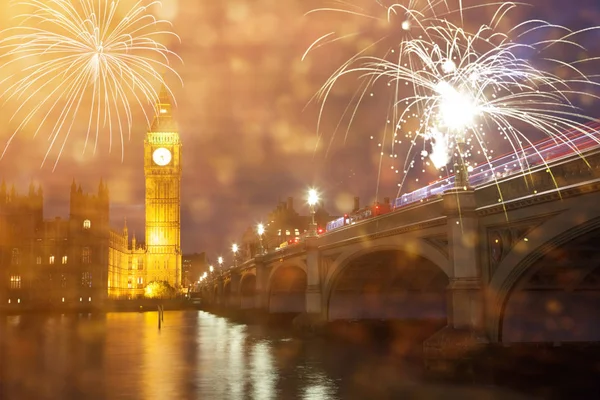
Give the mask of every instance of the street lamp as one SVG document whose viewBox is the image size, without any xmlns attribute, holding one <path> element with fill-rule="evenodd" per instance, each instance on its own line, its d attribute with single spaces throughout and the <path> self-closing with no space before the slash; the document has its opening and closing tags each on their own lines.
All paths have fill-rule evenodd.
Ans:
<svg viewBox="0 0 600 400">
<path fill-rule="evenodd" d="M 218 260 L 219 268 L 222 274 L 223 263 L 224 261 L 222 256 L 219 256 L 217 262 Z"/>
<path fill-rule="evenodd" d="M 259 253 L 261 256 L 264 252 L 263 241 L 263 234 L 265 233 L 265 229 L 263 224 L 261 223 L 259 223 L 257 227 L 257 231 L 259 238 Z"/>
<path fill-rule="evenodd" d="M 316 229 L 315 216 L 315 206 L 319 200 L 318 192 L 314 189 L 310 189 L 308 192 L 308 202 L 310 209 L 311 218 L 311 222 L 309 227 L 309 231 L 307 236 L 313 237 L 317 235 Z"/>
<path fill-rule="evenodd" d="M 213 265 L 210 265 L 209 268 L 210 273 L 211 273 L 215 270 L 214 269 Z"/>
<path fill-rule="evenodd" d="M 455 172 L 455 188 L 469 188 L 468 169 L 465 160 L 468 154 L 468 144 L 465 135 L 466 131 L 472 126 L 479 111 L 475 101 L 471 96 L 466 93 L 462 93 L 450 84 L 442 80 L 437 84 L 435 89 L 440 97 L 440 113 L 442 126 L 447 129 L 447 134 L 454 138 L 456 153 L 454 168 Z M 456 66 L 453 61 L 449 60 L 444 64 L 448 74 L 455 70 Z"/>
<path fill-rule="evenodd" d="M 237 244 L 234 243 L 232 246 L 232 251 L 234 255 L 234 267 L 237 267 L 237 253 L 239 249 Z"/>
</svg>

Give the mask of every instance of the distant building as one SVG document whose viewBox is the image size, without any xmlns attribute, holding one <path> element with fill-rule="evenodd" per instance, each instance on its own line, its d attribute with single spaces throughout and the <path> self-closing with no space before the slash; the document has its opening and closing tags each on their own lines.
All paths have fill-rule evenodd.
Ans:
<svg viewBox="0 0 600 400">
<path fill-rule="evenodd" d="M 182 258 L 182 286 L 188 288 L 195 285 L 199 280 L 201 275 L 206 271 L 208 272 L 208 263 L 206 253 L 202 252 L 203 253 L 184 254 Z"/>
<path fill-rule="evenodd" d="M 14 188 L 7 192 L 5 182 L 0 185 L 0 297 L 3 304 L 17 304 L 22 302 L 49 303 L 89 302 L 104 299 L 107 294 L 107 286 L 109 235 L 108 218 L 109 214 L 108 189 L 101 181 L 96 195 L 83 194 L 81 187 L 72 182 L 70 194 L 70 218 L 66 220 L 59 218 L 48 220 L 43 220 L 43 194 L 41 188 L 35 189 L 31 184 L 28 195 L 19 196 Z"/>
<path fill-rule="evenodd" d="M 311 216 L 301 216 L 294 208 L 294 201 L 293 197 L 288 197 L 287 202 L 279 201 L 276 207 L 272 212 L 268 214 L 264 223 L 265 228 L 265 232 L 263 236 L 263 247 L 267 250 L 275 249 L 283 243 L 296 238 L 300 238 L 308 229 L 311 221 Z M 243 259 L 253 257 L 257 253 L 260 246 L 260 241 L 255 227 L 249 227 L 243 235 L 242 240 L 242 245 L 240 251 L 240 258 Z M 338 218 L 330 215 L 321 205 L 317 205 L 315 212 L 315 220 L 318 230 L 323 231 L 328 221 Z"/>
<path fill-rule="evenodd" d="M 146 179 L 145 207 L 146 211 L 145 243 L 138 243 L 135 236 L 130 240 L 127 224 L 120 231 L 109 228 L 109 190 L 101 180 L 97 194 L 84 194 L 81 187 L 73 181 L 70 192 L 70 212 L 68 220 L 59 219 L 45 220 L 43 214 L 43 189 L 30 186 L 28 195 L 19 196 L 13 186 L 9 192 L 4 181 L 0 186 L 0 298 L 1 304 L 90 302 L 110 298 L 130 298 L 142 296 L 148 283 L 155 281 L 165 281 L 175 288 L 181 287 L 180 210 L 181 144 L 171 113 L 171 105 L 165 88 L 160 93 L 156 116 L 144 144 L 144 167 Z"/>
</svg>

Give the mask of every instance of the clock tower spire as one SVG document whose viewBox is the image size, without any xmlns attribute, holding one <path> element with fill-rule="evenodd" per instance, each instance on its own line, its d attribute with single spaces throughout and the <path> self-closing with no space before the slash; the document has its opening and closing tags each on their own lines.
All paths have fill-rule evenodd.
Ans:
<svg viewBox="0 0 600 400">
<path fill-rule="evenodd" d="M 155 281 L 167 281 L 172 287 L 179 287 L 181 283 L 180 213 L 181 159 L 181 142 L 179 137 L 177 125 L 173 117 L 171 100 L 168 89 L 164 86 L 160 90 L 156 105 L 155 116 L 145 139 L 144 146 L 145 194 L 145 210 L 146 218 L 145 235 L 147 252 L 146 257 L 146 284 Z"/>
</svg>

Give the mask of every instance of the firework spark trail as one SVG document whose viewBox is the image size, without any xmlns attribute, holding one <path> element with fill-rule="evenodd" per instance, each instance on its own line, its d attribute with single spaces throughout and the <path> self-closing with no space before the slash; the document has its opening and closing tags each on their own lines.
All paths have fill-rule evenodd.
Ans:
<svg viewBox="0 0 600 400">
<path fill-rule="evenodd" d="M 398 63 L 403 62 L 402 55 L 402 46 L 403 42 L 428 32 L 423 28 L 440 22 L 439 18 L 455 13 L 459 13 L 462 20 L 462 0 L 407 0 L 405 4 L 386 2 L 379 0 L 373 0 L 379 13 L 371 14 L 361 6 L 345 1 L 335 1 L 340 5 L 336 7 L 319 8 L 311 11 L 305 15 L 320 13 L 330 13 L 357 17 L 385 24 L 391 31 L 371 44 L 352 56 L 335 71 L 332 76 L 340 76 L 366 53 L 383 44 L 385 47 L 387 39 L 396 39 L 394 30 L 399 30 L 401 36 L 398 50 L 395 43 L 393 47 L 386 47 L 384 58 L 391 54 L 398 53 Z M 337 133 L 345 119 L 349 118 L 344 137 L 345 142 L 350 134 L 350 127 L 356 116 L 360 105 L 373 82 L 373 76 L 355 92 L 339 119 L 327 146 L 326 154 L 328 154 L 333 145 Z M 313 51 L 321 47 L 352 38 L 362 36 L 365 32 L 359 31 L 339 36 L 333 31 L 320 37 L 310 45 L 302 56 L 302 61 Z M 318 140 L 315 146 L 315 152 L 322 140 L 321 125 L 326 101 L 333 86 L 327 90 L 318 92 L 309 100 L 309 104 L 313 101 L 321 101 L 316 131 Z M 396 120 L 399 110 L 395 107 L 391 110 L 392 118 Z M 379 190 L 379 177 L 376 184 L 376 196 Z M 458 7 L 453 9 L 450 2 L 455 2 Z M 413 62 L 409 57 L 407 61 L 411 66 Z M 379 163 L 383 163 L 383 153 Z M 382 138 L 385 142 L 385 133 Z"/>
<path fill-rule="evenodd" d="M 555 61 L 560 66 L 566 66 L 578 75 L 572 79 L 563 79 L 550 72 L 536 68 L 524 59 L 517 57 L 515 53 L 524 49 L 536 52 L 540 45 L 549 45 L 548 41 L 525 45 L 512 42 L 507 35 L 500 34 L 484 26 L 476 34 L 470 35 L 458 27 L 447 22 L 444 26 L 432 27 L 442 36 L 446 36 L 446 48 L 421 40 L 412 40 L 405 49 L 421 60 L 424 68 L 416 71 L 382 60 L 365 65 L 377 79 L 385 78 L 410 82 L 421 89 L 423 93 L 397 100 L 408 106 L 398 119 L 396 128 L 400 130 L 409 117 L 410 110 L 414 107 L 419 108 L 419 129 L 410 137 L 411 145 L 410 153 L 420 140 L 423 147 L 421 154 L 422 161 L 427 157 L 427 140 L 432 141 L 434 152 L 430 158 L 438 169 L 449 164 L 453 158 L 467 159 L 475 151 L 482 153 L 485 163 L 491 161 L 495 140 L 501 138 L 508 141 L 514 154 L 524 155 L 524 147 L 534 145 L 523 129 L 531 128 L 569 146 L 573 151 L 578 152 L 564 131 L 577 130 L 587 135 L 589 131 L 585 123 L 594 119 L 583 114 L 569 99 L 573 96 L 586 96 L 597 99 L 592 90 L 586 93 L 572 87 L 583 84 L 592 89 L 599 85 L 579 70 L 561 61 Z M 481 53 L 475 49 L 481 40 L 490 48 Z M 539 21 L 533 30 L 555 27 Z M 438 147 L 435 142 L 439 139 L 448 146 Z M 553 43 L 567 43 L 563 36 Z M 521 164 L 522 173 L 530 166 Z M 466 151 L 459 148 L 461 143 L 466 144 Z M 494 136 L 485 138 L 486 132 Z M 408 168 L 408 164 L 404 164 L 404 173 Z M 415 157 L 408 156 L 407 163 Z"/>
<path fill-rule="evenodd" d="M 317 13 L 332 13 L 359 17 L 379 22 L 392 27 L 394 18 L 403 18 L 399 26 L 402 36 L 398 45 L 402 46 L 404 39 L 412 39 L 414 35 L 422 34 L 426 26 L 433 25 L 438 22 L 438 18 L 454 12 L 451 7 L 448 0 L 409 0 L 406 5 L 394 3 L 387 6 L 380 0 L 375 0 L 375 3 L 384 13 L 376 15 L 369 14 L 367 10 L 357 5 L 344 1 L 336 1 L 341 5 L 337 7 L 318 8 L 305 14 L 309 15 Z M 337 36 L 335 30 L 320 37 L 310 45 L 302 56 L 303 61 L 310 52 L 324 46 L 365 34 L 361 31 L 354 32 L 341 36 Z M 380 38 L 351 57 L 334 72 L 332 76 L 338 76 L 355 63 L 363 54 L 394 36 L 394 31 Z M 316 100 L 323 101 L 319 114 L 317 133 L 320 137 L 320 123 L 324 111 L 323 106 L 329 94 L 329 91 L 319 91 L 309 102 Z M 356 94 L 355 98 L 363 99 L 370 84 L 368 82 L 361 94 Z M 350 104 L 344 112 L 339 121 L 336 131 L 351 108 Z M 395 48 L 390 47 L 385 50 L 385 56 L 397 52 Z M 458 0 L 459 10 L 462 14 L 462 0 Z M 357 108 L 356 106 L 351 115 L 356 115 Z M 403 53 L 400 48 L 399 55 Z M 345 136 L 347 139 L 348 129 Z"/>
<path fill-rule="evenodd" d="M 4 156 L 15 136 L 38 117 L 40 121 L 34 131 L 34 137 L 47 126 L 51 126 L 48 139 L 49 143 L 42 166 L 56 145 L 60 145 L 54 168 L 57 164 L 71 133 L 75 122 L 86 111 L 87 128 L 83 149 L 84 154 L 91 134 L 94 134 L 94 153 L 102 130 L 107 130 L 110 152 L 113 131 L 117 131 L 120 138 L 122 158 L 124 154 L 124 132 L 130 135 L 133 122 L 132 106 L 138 105 L 149 125 L 150 119 L 146 109 L 147 103 L 156 104 L 158 99 L 158 87 L 164 85 L 173 98 L 172 93 L 163 76 L 163 72 L 171 72 L 181 81 L 180 77 L 170 65 L 170 58 L 181 59 L 158 40 L 162 37 L 172 36 L 179 39 L 170 29 L 170 21 L 156 19 L 150 12 L 151 7 L 161 6 L 161 1 L 137 1 L 130 7 L 121 5 L 121 0 L 26 0 L 13 2 L 15 6 L 26 7 L 31 10 L 16 17 L 22 24 L 0 31 L 0 73 L 4 73 L 9 67 L 18 68 L 24 64 L 28 66 L 0 80 L 0 87 L 6 86 L 0 93 L 5 104 L 11 101 L 20 103 L 10 121 L 24 115 L 13 133 L 8 140 L 0 158 Z M 59 116 L 52 122 L 52 113 Z"/>
<path fill-rule="evenodd" d="M 328 80 L 316 95 L 322 102 L 320 118 L 329 94 L 342 77 L 356 73 L 368 80 L 370 89 L 379 81 L 385 81 L 394 91 L 393 109 L 404 109 L 393 117 L 394 133 L 402 131 L 411 119 L 417 120 L 419 129 L 404 133 L 410 144 L 404 163 L 400 191 L 418 156 L 427 165 L 434 163 L 435 168 L 452 172 L 452 161 L 476 166 L 477 156 L 489 165 L 498 139 L 507 140 L 516 155 L 523 154 L 525 146 L 533 144 L 524 128 L 531 128 L 569 146 L 576 151 L 564 131 L 575 130 L 588 135 L 590 130 L 584 123 L 595 119 L 583 114 L 571 100 L 574 96 L 586 96 L 592 99 L 598 98 L 594 93 L 598 88 L 597 76 L 587 76 L 577 65 L 599 59 L 591 58 L 569 62 L 543 55 L 545 51 L 557 45 L 566 45 L 584 49 L 574 38 L 579 34 L 599 27 L 594 27 L 574 32 L 564 27 L 539 20 L 524 21 L 506 33 L 498 30 L 501 21 L 518 4 L 509 2 L 496 3 L 497 9 L 490 23 L 482 26 L 474 33 L 467 32 L 462 26 L 437 18 L 431 19 L 420 36 L 404 39 L 398 46 L 399 53 L 392 62 L 385 57 L 357 55 L 341 66 Z M 518 43 L 530 34 L 545 31 L 563 32 L 558 39 L 547 39 L 528 44 Z M 567 70 L 575 78 L 562 78 L 550 71 L 557 68 Z M 406 96 L 398 90 L 401 83 L 413 90 Z M 541 68 L 528 58 L 519 55 L 523 53 L 547 67 Z M 522 171 L 526 171 L 529 166 L 521 164 Z"/>
</svg>

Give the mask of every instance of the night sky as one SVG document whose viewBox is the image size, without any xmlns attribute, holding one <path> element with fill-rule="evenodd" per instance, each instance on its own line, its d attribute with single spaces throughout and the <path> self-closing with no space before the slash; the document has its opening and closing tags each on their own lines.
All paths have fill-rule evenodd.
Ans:
<svg viewBox="0 0 600 400">
<path fill-rule="evenodd" d="M 378 182 L 379 150 L 370 136 L 381 134 L 385 117 L 380 113 L 388 99 L 376 97 L 362 106 L 345 138 L 347 123 L 333 137 L 334 127 L 357 87 L 351 81 L 335 89 L 321 126 L 322 140 L 317 140 L 318 104 L 309 101 L 330 74 L 353 54 L 371 43 L 385 28 L 378 27 L 370 20 L 328 14 L 303 16 L 308 10 L 333 4 L 322 0 L 163 0 L 164 6 L 157 14 L 172 21 L 174 31 L 181 37 L 181 43 L 174 40 L 165 43 L 182 57 L 184 63 L 172 60 L 183 81 L 183 86 L 172 76 L 166 76 L 177 98 L 176 116 L 183 144 L 182 227 L 183 252 L 207 251 L 210 257 L 227 253 L 231 243 L 239 239 L 246 228 L 257 223 L 276 206 L 278 198 L 295 197 L 297 211 L 307 213 L 302 200 L 308 187 L 315 186 L 321 191 L 327 211 L 336 214 L 352 208 L 352 197 L 358 195 L 365 202 L 386 196 L 396 197 L 398 176 L 384 171 Z M 126 216 L 130 232 L 135 231 L 139 239 L 143 238 L 144 204 L 143 139 L 148 126 L 139 111 L 134 117 L 134 128 L 124 145 L 124 162 L 117 137 L 109 153 L 107 137 L 103 137 L 95 154 L 89 149 L 82 155 L 84 133 L 74 133 L 55 171 L 51 161 L 39 168 L 48 144 L 44 133 L 33 139 L 31 128 L 22 130 L 0 162 L 0 176 L 24 193 L 32 180 L 45 188 L 45 218 L 68 215 L 68 192 L 72 178 L 81 183 L 84 191 L 96 191 L 101 177 L 108 182 L 111 193 L 111 222 L 114 227 L 121 227 Z M 577 30 L 600 22 L 600 3 L 596 0 L 537 0 L 534 7 L 520 9 L 507 23 L 527 17 L 545 19 Z M 302 62 L 301 57 L 309 45 L 320 36 L 334 30 L 344 34 L 360 30 L 364 35 L 315 50 Z M 16 104 L 5 104 L 0 110 L 0 141 L 3 145 L 19 121 L 9 121 Z M 600 56 L 600 33 L 592 32 L 580 40 Z M 14 10 L 8 7 L 9 0 L 0 0 L 0 24 L 6 27 Z M 354 0 L 375 13 L 375 0 Z M 490 17 L 479 13 L 483 21 Z"/>
</svg>

